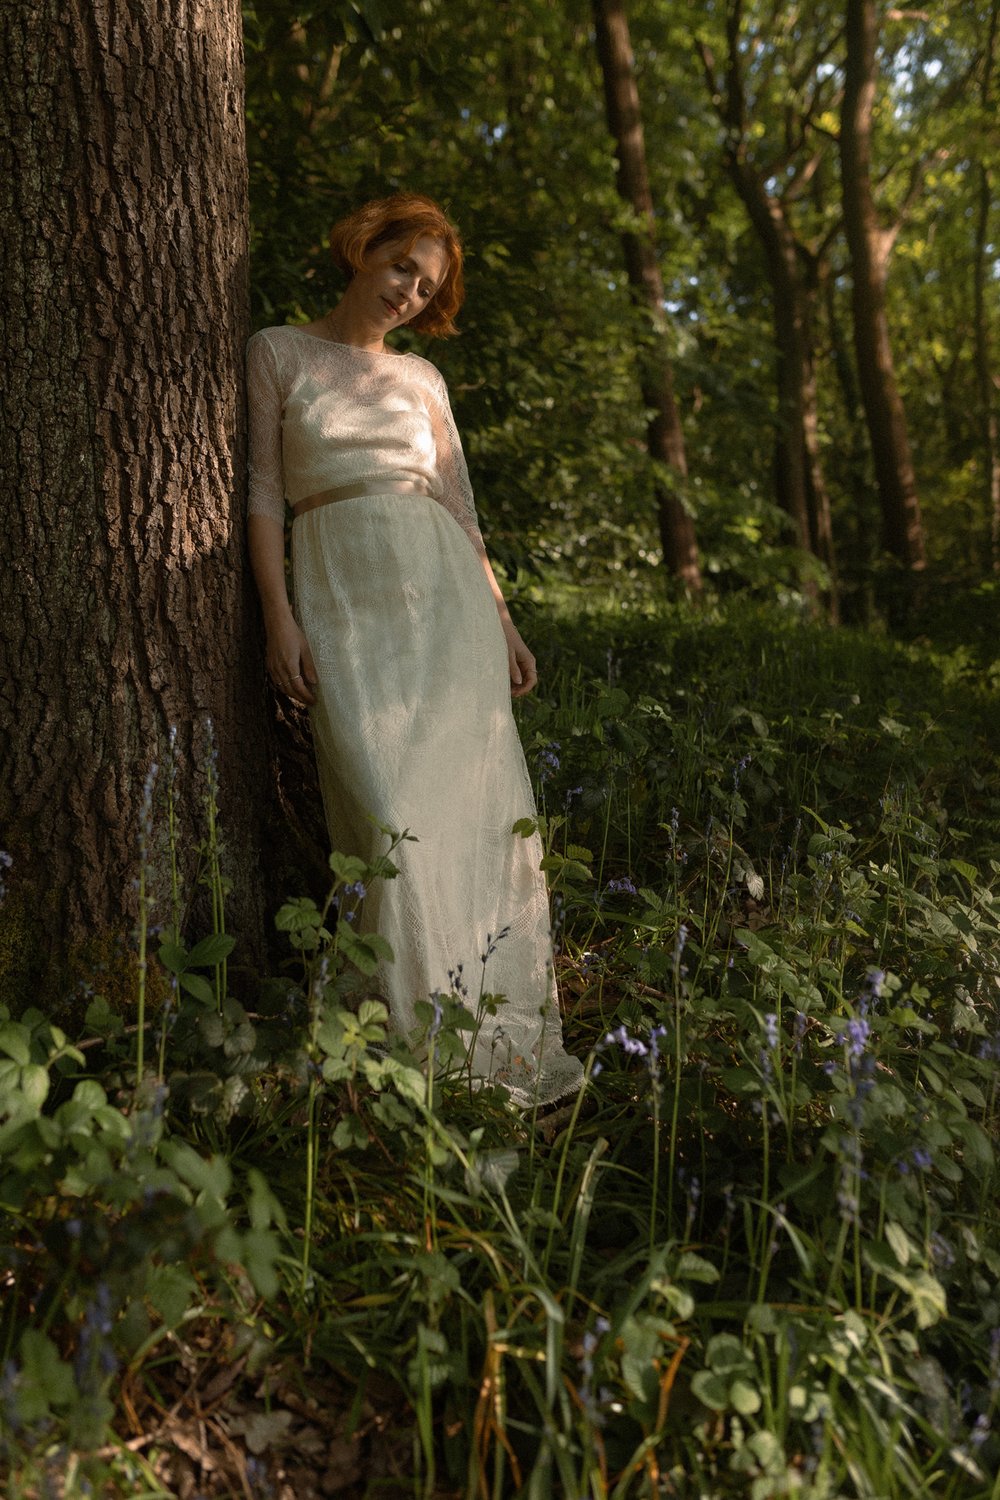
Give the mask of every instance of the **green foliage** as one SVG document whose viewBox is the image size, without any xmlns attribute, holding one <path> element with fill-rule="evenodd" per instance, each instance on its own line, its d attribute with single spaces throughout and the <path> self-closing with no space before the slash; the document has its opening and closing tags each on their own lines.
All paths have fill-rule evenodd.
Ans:
<svg viewBox="0 0 1000 1500">
<path fill-rule="evenodd" d="M 588 6 L 521 2 L 516 8 L 429 0 L 380 12 L 347 3 L 305 9 L 280 0 L 248 0 L 245 8 L 255 324 L 316 317 L 340 291 L 325 248 L 330 223 L 364 198 L 402 187 L 431 193 L 450 207 L 470 251 L 462 338 L 429 349 L 449 381 L 492 551 L 510 575 L 555 562 L 567 577 L 645 577 L 658 567 L 659 548 L 635 359 L 647 326 L 629 299 L 619 238 L 627 213 L 618 198 Z M 782 597 L 801 590 L 803 564 L 776 498 L 773 467 L 776 408 L 772 291 L 757 235 L 724 170 L 725 131 L 708 88 L 697 44 L 707 45 L 721 74 L 732 6 L 633 2 L 629 12 L 689 475 L 684 498 L 694 511 L 708 584 Z M 883 16 L 875 169 L 885 224 L 900 216 L 889 283 L 893 347 L 913 441 L 931 562 L 949 578 L 980 578 L 988 564 L 990 518 L 975 330 L 995 345 L 998 280 L 987 270 L 979 311 L 973 285 L 979 197 L 998 169 L 988 67 L 989 11 L 964 2 L 942 12 L 894 11 Z M 895 579 L 881 558 L 878 507 L 854 364 L 849 279 L 840 215 L 837 144 L 843 64 L 842 8 L 814 0 L 806 8 L 743 4 L 738 29 L 747 78 L 745 152 L 787 214 L 814 267 L 819 456 L 829 485 L 846 614 L 866 619 L 876 588 L 883 611 L 891 609 Z"/>
</svg>

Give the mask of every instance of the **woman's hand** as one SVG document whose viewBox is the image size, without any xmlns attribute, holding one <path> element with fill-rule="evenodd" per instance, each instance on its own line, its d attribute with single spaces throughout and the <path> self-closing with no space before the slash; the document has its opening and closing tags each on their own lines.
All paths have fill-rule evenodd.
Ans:
<svg viewBox="0 0 1000 1500">
<path fill-rule="evenodd" d="M 316 700 L 315 689 L 317 678 L 309 644 L 290 611 L 266 622 L 267 636 L 266 664 L 268 672 L 277 690 L 294 701 L 305 706 L 313 705 Z"/>
<path fill-rule="evenodd" d="M 527 694 L 536 686 L 538 679 L 535 659 L 521 637 L 509 615 L 501 614 L 501 621 L 507 644 L 512 697 L 518 697 Z"/>
</svg>

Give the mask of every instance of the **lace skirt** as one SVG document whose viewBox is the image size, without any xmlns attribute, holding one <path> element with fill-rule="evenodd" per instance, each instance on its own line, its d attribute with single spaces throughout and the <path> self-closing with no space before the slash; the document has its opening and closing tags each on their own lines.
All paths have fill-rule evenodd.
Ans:
<svg viewBox="0 0 1000 1500">
<path fill-rule="evenodd" d="M 295 611 L 311 648 L 319 681 L 311 720 L 331 847 L 369 859 L 388 844 L 375 823 L 416 836 L 394 850 L 397 878 L 377 882 L 365 899 L 361 926 L 384 935 L 395 954 L 377 976 L 396 1032 L 409 1041 L 420 1036 L 413 1005 L 437 991 L 455 992 L 474 1015 L 482 993 L 505 996 L 495 1017 L 484 1015 L 470 1045 L 473 1077 L 502 1081 L 518 1104 L 545 1103 L 573 1092 L 582 1082 L 582 1064 L 563 1050 L 552 963 L 548 903 L 537 836 L 525 840 L 511 831 L 516 820 L 535 812 L 530 782 L 511 710 L 506 643 L 488 583 L 467 535 L 442 505 L 423 495 L 374 494 L 323 505 L 295 518 L 292 545 Z"/>
</svg>

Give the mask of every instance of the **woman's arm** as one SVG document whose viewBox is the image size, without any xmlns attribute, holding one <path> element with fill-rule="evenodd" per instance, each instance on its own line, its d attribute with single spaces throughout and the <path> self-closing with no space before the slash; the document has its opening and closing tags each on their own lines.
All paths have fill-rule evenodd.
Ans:
<svg viewBox="0 0 1000 1500">
<path fill-rule="evenodd" d="M 431 400 L 430 412 L 435 438 L 438 470 L 442 483 L 441 501 L 465 530 L 481 562 L 495 600 L 507 643 L 512 696 L 522 696 L 533 689 L 538 680 L 535 660 L 514 625 L 486 553 L 476 514 L 474 499 L 459 435 L 455 424 L 445 383 L 438 373 L 436 393 Z"/>
<path fill-rule="evenodd" d="M 251 565 L 261 601 L 267 639 L 266 658 L 267 669 L 276 686 L 295 701 L 308 705 L 315 703 L 316 672 L 307 640 L 294 618 L 289 601 L 285 577 L 284 527 L 270 517 L 252 513 L 248 518 L 248 536 Z"/>
<path fill-rule="evenodd" d="M 524 696 L 536 686 L 538 679 L 535 659 L 523 640 L 512 620 L 507 606 L 489 561 L 484 552 L 481 556 L 482 565 L 495 600 L 507 644 L 512 696 Z"/>
<path fill-rule="evenodd" d="M 282 389 L 275 352 L 265 331 L 252 336 L 247 346 L 247 381 L 249 436 L 248 541 L 251 564 L 262 605 L 267 637 L 266 665 L 277 688 L 300 703 L 314 703 L 315 672 L 309 647 L 291 612 L 285 579 L 284 538 L 285 503 L 281 445 Z"/>
</svg>

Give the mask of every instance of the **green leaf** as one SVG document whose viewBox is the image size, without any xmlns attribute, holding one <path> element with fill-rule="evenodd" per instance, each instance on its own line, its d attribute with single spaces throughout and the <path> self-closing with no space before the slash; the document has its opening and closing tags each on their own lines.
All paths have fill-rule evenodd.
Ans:
<svg viewBox="0 0 1000 1500">
<path fill-rule="evenodd" d="M 348 1115 L 339 1121 L 333 1133 L 333 1144 L 339 1150 L 347 1150 L 353 1147 L 363 1148 L 368 1145 L 368 1133 L 355 1115 Z"/>
<path fill-rule="evenodd" d="M 358 1011 L 358 1021 L 363 1027 L 373 1023 L 381 1025 L 387 1022 L 389 1013 L 387 1008 L 381 1000 L 367 999 L 361 1002 Z"/>
<path fill-rule="evenodd" d="M 50 1081 L 47 1069 L 39 1064 L 29 1064 L 21 1069 L 20 1084 L 20 1091 L 26 1102 L 35 1110 L 40 1110 L 49 1092 Z"/>
<path fill-rule="evenodd" d="M 243 1263 L 260 1296 L 270 1299 L 278 1293 L 280 1283 L 276 1267 L 281 1251 L 280 1241 L 270 1228 L 250 1228 L 243 1237 Z"/>
<path fill-rule="evenodd" d="M 711 1369 L 719 1373 L 745 1372 L 754 1368 L 753 1358 L 744 1348 L 739 1339 L 730 1334 L 721 1333 L 712 1337 L 707 1344 L 705 1354 L 706 1362 Z"/>
<path fill-rule="evenodd" d="M 179 976 L 181 988 L 198 1000 L 207 1005 L 215 1005 L 215 995 L 211 985 L 203 975 L 184 973 Z"/>
<path fill-rule="evenodd" d="M 46 1417 L 52 1407 L 68 1407 L 77 1394 L 72 1367 L 61 1359 L 53 1341 L 39 1330 L 30 1328 L 23 1332 L 20 1343 L 21 1377 L 18 1383 L 16 1398 L 18 1413 L 23 1423 L 32 1424 Z"/>
<path fill-rule="evenodd" d="M 674 1276 L 677 1281 L 686 1280 L 709 1284 L 716 1283 L 719 1279 L 719 1271 L 712 1263 L 692 1251 L 685 1251 L 681 1255 L 674 1270 Z"/>
<path fill-rule="evenodd" d="M 538 830 L 538 823 L 537 818 L 527 817 L 516 820 L 512 827 L 512 833 L 526 839 L 535 834 Z"/>
<path fill-rule="evenodd" d="M 22 1067 L 30 1062 L 30 1032 L 26 1026 L 14 1021 L 5 1021 L 0 1026 L 0 1049 Z"/>
<path fill-rule="evenodd" d="M 705 1405 L 715 1411 L 724 1411 L 729 1405 L 729 1385 L 721 1376 L 710 1370 L 700 1370 L 691 1378 L 691 1392 Z"/>
<path fill-rule="evenodd" d="M 320 926 L 320 915 L 315 902 L 310 898 L 298 898 L 282 905 L 275 917 L 275 924 L 278 930 L 295 933 Z"/>
<path fill-rule="evenodd" d="M 96 1111 L 107 1104 L 107 1096 L 102 1086 L 96 1080 L 86 1079 L 80 1081 L 75 1085 L 73 1093 L 73 1100 L 82 1105 L 90 1112 Z"/>
<path fill-rule="evenodd" d="M 734 1409 L 741 1415 L 748 1416 L 757 1412 L 762 1405 L 761 1397 L 757 1389 L 744 1380 L 735 1379 L 729 1389 L 729 1400 Z"/>
<path fill-rule="evenodd" d="M 188 1270 L 175 1265 L 154 1265 L 150 1271 L 147 1294 L 153 1306 L 167 1328 L 177 1328 L 190 1307 L 196 1306 L 201 1301 L 197 1283 Z"/>
<path fill-rule="evenodd" d="M 161 1154 L 181 1179 L 198 1192 L 203 1192 L 223 1203 L 231 1189 L 232 1175 L 228 1162 L 221 1156 L 215 1155 L 208 1159 L 202 1157 L 184 1141 L 169 1141 L 161 1149 Z"/>
<path fill-rule="evenodd" d="M 368 873 L 368 868 L 363 860 L 355 856 L 345 855 L 335 850 L 329 857 L 329 866 L 338 879 L 345 884 L 354 884 L 365 877 Z"/>
<path fill-rule="evenodd" d="M 161 944 L 158 953 L 159 960 L 168 971 L 178 976 L 183 974 L 188 962 L 188 955 L 183 946 L 169 941 Z"/>
<path fill-rule="evenodd" d="M 207 936 L 197 943 L 188 956 L 188 966 L 195 968 L 216 966 L 229 956 L 235 946 L 235 938 L 229 934 L 218 933 Z"/>
<path fill-rule="evenodd" d="M 914 1248 L 904 1229 L 898 1222 L 890 1220 L 886 1222 L 884 1230 L 885 1237 L 891 1247 L 896 1258 L 900 1265 L 904 1267 L 909 1263 L 911 1257 L 915 1252 Z"/>
</svg>

